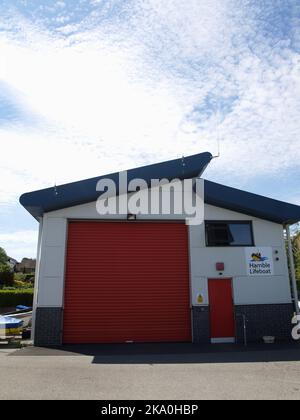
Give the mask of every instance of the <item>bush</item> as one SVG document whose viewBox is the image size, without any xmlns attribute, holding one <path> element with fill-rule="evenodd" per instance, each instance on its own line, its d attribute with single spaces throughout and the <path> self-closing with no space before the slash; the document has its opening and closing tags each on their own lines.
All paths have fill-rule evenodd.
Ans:
<svg viewBox="0 0 300 420">
<path fill-rule="evenodd" d="M 31 274 L 25 274 L 25 278 L 24 281 L 30 282 L 34 282 L 35 276 L 35 274 L 33 273 L 29 273 Z"/>
<path fill-rule="evenodd" d="M 12 288 L 19 289 L 28 289 L 33 288 L 33 284 L 29 282 L 14 280 L 14 284 L 13 282 L 14 287 Z M 7 287 L 4 288 L 7 289 Z"/>
<path fill-rule="evenodd" d="M 33 273 L 25 273 L 27 274 L 21 273 L 16 273 L 15 272 L 14 277 L 15 282 L 24 282 L 33 283 L 35 278 L 35 274 Z"/>
<path fill-rule="evenodd" d="M 33 302 L 33 294 L 34 292 L 32 288 L 30 289 L 15 289 L 7 288 L 9 289 L 4 289 L 0 290 L 0 307 L 15 307 L 19 305 L 32 306 Z"/>
<path fill-rule="evenodd" d="M 14 274 L 10 266 L 6 264 L 2 264 L 1 266 L 0 264 L 0 285 L 13 286 L 14 278 Z"/>
<path fill-rule="evenodd" d="M 26 277 L 26 274 L 20 273 L 15 273 L 14 275 L 14 279 L 15 281 L 19 281 L 21 282 L 25 281 Z"/>
</svg>

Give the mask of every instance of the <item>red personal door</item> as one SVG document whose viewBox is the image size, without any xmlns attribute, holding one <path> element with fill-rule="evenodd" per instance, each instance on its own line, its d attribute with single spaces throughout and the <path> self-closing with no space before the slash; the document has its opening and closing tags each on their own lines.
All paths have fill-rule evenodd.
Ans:
<svg viewBox="0 0 300 420">
<path fill-rule="evenodd" d="M 210 321 L 211 339 L 213 343 L 224 342 L 235 342 L 235 329 L 234 310 L 232 290 L 232 279 L 209 279 L 209 293 L 210 315 Z"/>
</svg>

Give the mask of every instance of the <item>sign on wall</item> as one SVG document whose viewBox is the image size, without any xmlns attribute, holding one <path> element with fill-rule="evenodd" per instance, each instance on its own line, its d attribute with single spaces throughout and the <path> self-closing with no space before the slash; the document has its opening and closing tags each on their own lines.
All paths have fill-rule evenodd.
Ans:
<svg viewBox="0 0 300 420">
<path fill-rule="evenodd" d="M 247 276 L 266 276 L 274 274 L 273 257 L 272 247 L 250 247 L 246 248 L 245 247 L 246 261 Z"/>
</svg>

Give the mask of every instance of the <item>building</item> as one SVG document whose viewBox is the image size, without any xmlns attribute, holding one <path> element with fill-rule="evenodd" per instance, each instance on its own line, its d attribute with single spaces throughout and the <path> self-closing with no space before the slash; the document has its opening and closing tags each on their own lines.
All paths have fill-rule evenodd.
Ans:
<svg viewBox="0 0 300 420">
<path fill-rule="evenodd" d="M 16 267 L 18 263 L 18 261 L 11 257 L 8 257 L 8 259 L 7 263 L 11 268 L 12 271 L 15 271 L 16 269 Z"/>
<path fill-rule="evenodd" d="M 35 259 L 27 258 L 23 258 L 21 262 L 16 264 L 16 271 L 20 273 L 27 274 L 33 274 L 35 273 L 36 265 L 36 261 Z"/>
<path fill-rule="evenodd" d="M 287 225 L 300 221 L 300 207 L 204 180 L 204 223 L 197 225 L 186 225 L 186 214 L 133 214 L 126 211 L 120 215 L 100 216 L 96 209 L 96 203 L 100 193 L 95 189 L 99 181 L 106 179 L 116 182 L 116 190 L 109 199 L 121 203 L 125 191 L 119 181 L 118 173 L 24 194 L 19 201 L 40 223 L 34 308 L 34 345 L 54 345 L 78 343 L 169 342 L 217 343 L 222 342 L 243 342 L 245 326 L 248 341 L 261 341 L 264 335 L 273 335 L 278 340 L 291 338 L 291 320 L 294 312 L 283 232 Z M 141 177 L 149 188 L 151 179 L 185 180 L 199 178 L 212 159 L 211 153 L 201 154 L 131 170 L 127 172 L 128 182 Z M 193 187 L 190 192 L 193 197 L 197 194 Z M 145 188 L 144 193 L 148 195 L 150 191 Z"/>
</svg>

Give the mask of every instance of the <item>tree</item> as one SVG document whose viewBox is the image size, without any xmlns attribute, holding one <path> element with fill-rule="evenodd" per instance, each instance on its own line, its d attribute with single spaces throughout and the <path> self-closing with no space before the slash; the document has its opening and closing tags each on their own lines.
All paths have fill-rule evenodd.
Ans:
<svg viewBox="0 0 300 420">
<path fill-rule="evenodd" d="M 12 286 L 13 284 L 14 275 L 13 271 L 11 267 L 8 263 L 8 257 L 4 249 L 0 247 L 0 285 L 8 286 Z"/>
<path fill-rule="evenodd" d="M 0 247 L 0 264 L 6 264 L 8 261 L 8 257 L 4 249 Z"/>
<path fill-rule="evenodd" d="M 0 264 L 0 285 L 5 286 L 13 286 L 14 280 L 14 273 L 11 268 L 8 264 Z"/>
</svg>

